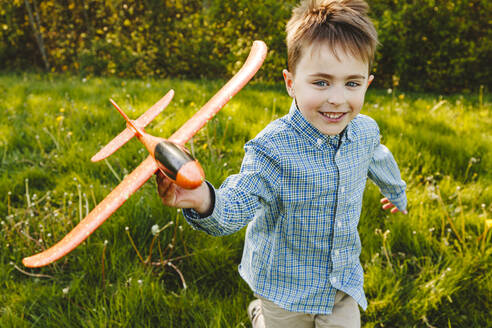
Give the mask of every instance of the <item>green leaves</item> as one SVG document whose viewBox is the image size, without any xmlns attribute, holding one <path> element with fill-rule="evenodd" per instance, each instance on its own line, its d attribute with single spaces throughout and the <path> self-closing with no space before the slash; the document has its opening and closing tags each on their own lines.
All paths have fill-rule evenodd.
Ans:
<svg viewBox="0 0 492 328">
<path fill-rule="evenodd" d="M 261 39 L 267 43 L 269 50 L 265 63 L 255 78 L 266 81 L 281 81 L 281 70 L 286 67 L 285 25 L 297 0 L 280 1 L 274 0 L 252 1 L 245 0 L 225 1 L 218 0 L 128 1 L 118 3 L 101 0 L 69 1 L 55 0 L 30 2 L 34 18 L 39 17 L 39 28 L 51 70 L 59 72 L 70 71 L 88 76 L 97 75 L 125 77 L 228 78 L 238 69 L 236 62 L 243 62 L 254 39 Z M 375 86 L 389 88 L 392 84 L 392 76 L 400 76 L 403 90 L 450 92 L 478 90 L 481 85 L 492 86 L 492 78 L 487 69 L 492 45 L 492 31 L 487 14 L 492 11 L 492 2 L 485 0 L 457 1 L 369 0 L 370 12 L 378 31 L 381 44 L 377 51 L 375 70 Z M 42 69 L 45 65 L 23 1 L 0 0 L 0 69 Z"/>
</svg>

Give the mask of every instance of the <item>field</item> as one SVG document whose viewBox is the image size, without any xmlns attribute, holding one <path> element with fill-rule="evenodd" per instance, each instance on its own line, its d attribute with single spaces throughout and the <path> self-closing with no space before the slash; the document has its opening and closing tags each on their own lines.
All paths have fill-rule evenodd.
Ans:
<svg viewBox="0 0 492 328">
<path fill-rule="evenodd" d="M 179 210 L 163 207 L 157 194 L 153 177 L 76 250 L 54 264 L 41 269 L 25 269 L 20 260 L 54 244 L 69 231 L 130 172 L 148 155 L 142 145 L 134 139 L 105 161 L 93 164 L 89 158 L 126 126 L 107 99 L 111 97 L 134 119 L 172 88 L 176 91 L 173 103 L 146 128 L 150 134 L 166 137 L 179 127 L 221 87 L 224 81 L 154 80 L 127 80 L 112 78 L 86 78 L 59 75 L 1 74 L 0 82 L 0 327 L 250 327 L 245 308 L 254 297 L 237 272 L 245 230 L 219 239 L 193 230 L 185 222 Z M 379 123 L 385 145 L 392 150 L 408 185 L 409 215 L 389 215 L 379 208 L 380 194 L 376 186 L 368 182 L 359 230 L 363 246 L 361 258 L 365 272 L 365 289 L 369 302 L 369 309 L 361 314 L 364 327 L 491 327 L 492 260 L 491 234 L 488 230 L 492 223 L 492 122 L 490 97 L 482 90 L 466 95 L 406 94 L 396 90 L 369 90 L 363 111 Z M 189 147 L 202 164 L 209 180 L 217 186 L 229 175 L 239 171 L 244 143 L 255 135 L 271 120 L 286 114 L 291 101 L 281 85 L 267 85 L 253 82 L 238 94 L 194 139 Z"/>
</svg>

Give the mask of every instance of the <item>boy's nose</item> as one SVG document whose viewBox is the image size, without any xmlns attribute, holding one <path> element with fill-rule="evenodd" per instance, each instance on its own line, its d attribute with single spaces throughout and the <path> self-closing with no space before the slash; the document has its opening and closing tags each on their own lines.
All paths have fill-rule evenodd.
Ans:
<svg viewBox="0 0 492 328">
<path fill-rule="evenodd" d="M 337 106 L 344 103 L 345 101 L 345 97 L 344 90 L 343 90 L 339 88 L 334 88 L 328 92 L 327 98 L 327 102 L 334 106 Z"/>
</svg>

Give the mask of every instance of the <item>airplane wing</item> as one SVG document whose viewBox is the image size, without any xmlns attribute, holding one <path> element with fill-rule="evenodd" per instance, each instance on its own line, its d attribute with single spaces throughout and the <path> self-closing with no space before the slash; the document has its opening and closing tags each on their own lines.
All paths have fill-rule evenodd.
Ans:
<svg viewBox="0 0 492 328">
<path fill-rule="evenodd" d="M 153 157 L 149 155 L 132 173 L 125 177 L 123 181 L 101 202 L 70 232 L 61 240 L 56 244 L 50 248 L 42 252 L 23 259 L 23 264 L 27 267 L 41 267 L 51 263 L 59 259 L 73 250 L 89 236 L 93 232 L 114 212 L 137 190 L 155 173 L 158 168 L 156 163 Z"/>
<path fill-rule="evenodd" d="M 205 105 L 190 119 L 175 132 L 168 140 L 178 144 L 183 145 L 203 127 L 236 93 L 244 87 L 260 68 L 267 54 L 267 45 L 262 41 L 254 41 L 252 48 L 248 57 L 239 72 L 234 75 Z"/>
<path fill-rule="evenodd" d="M 99 161 L 108 157 L 133 137 L 135 136 L 135 132 L 132 129 L 126 128 L 109 143 L 105 146 L 96 154 L 91 158 L 91 161 L 95 162 Z M 134 120 L 134 124 L 140 128 L 144 128 L 146 126 L 159 114 L 168 106 L 174 95 L 174 90 L 171 90 L 163 97 L 135 121 Z"/>
</svg>

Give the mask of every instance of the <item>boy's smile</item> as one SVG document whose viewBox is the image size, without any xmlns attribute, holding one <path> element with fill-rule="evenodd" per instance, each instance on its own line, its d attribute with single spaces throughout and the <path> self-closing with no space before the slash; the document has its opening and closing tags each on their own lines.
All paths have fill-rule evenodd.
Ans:
<svg viewBox="0 0 492 328">
<path fill-rule="evenodd" d="M 368 74 L 368 64 L 338 47 L 332 50 L 327 43 L 314 43 L 305 48 L 293 74 L 284 69 L 283 73 L 288 93 L 291 97 L 295 98 L 297 106 L 305 118 L 322 133 L 328 135 L 338 135 L 355 116 L 359 114 L 363 104 L 366 91 L 374 76 Z"/>
</svg>

